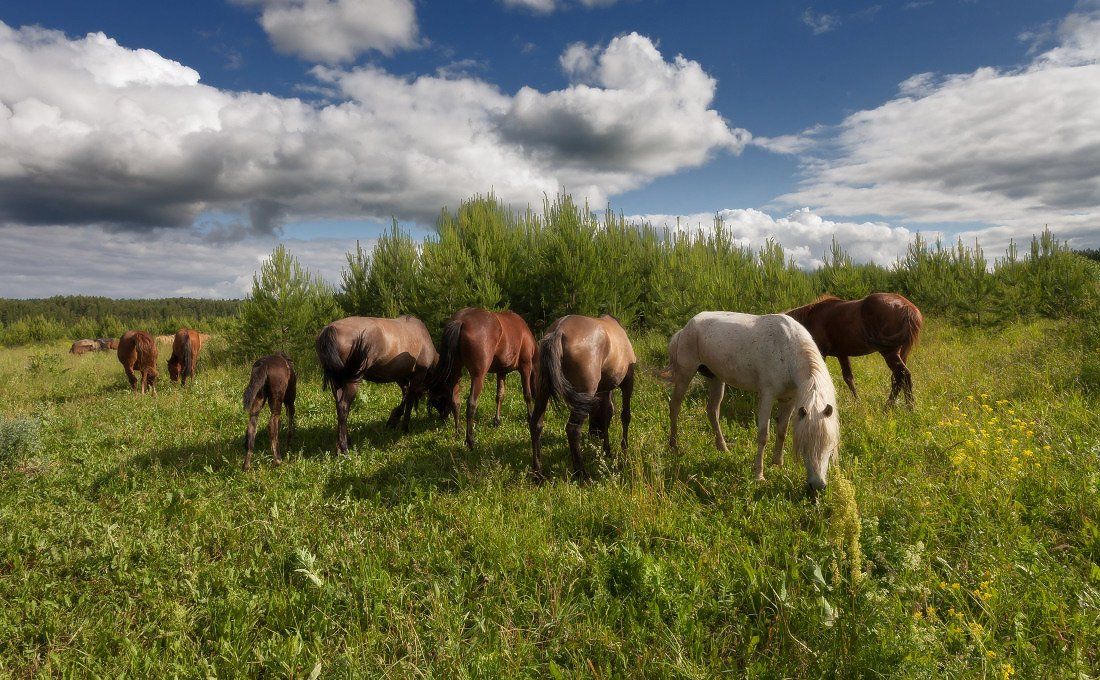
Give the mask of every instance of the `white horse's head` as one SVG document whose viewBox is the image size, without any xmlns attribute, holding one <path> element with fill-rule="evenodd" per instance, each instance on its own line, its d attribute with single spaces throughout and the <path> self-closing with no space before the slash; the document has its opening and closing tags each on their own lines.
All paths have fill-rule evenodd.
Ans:
<svg viewBox="0 0 1100 680">
<path fill-rule="evenodd" d="M 838 453 L 839 445 L 839 419 L 835 404 L 815 398 L 796 410 L 793 434 L 795 449 L 801 457 L 807 472 L 807 482 L 812 496 L 826 487 L 828 476 L 829 465 Z"/>
</svg>

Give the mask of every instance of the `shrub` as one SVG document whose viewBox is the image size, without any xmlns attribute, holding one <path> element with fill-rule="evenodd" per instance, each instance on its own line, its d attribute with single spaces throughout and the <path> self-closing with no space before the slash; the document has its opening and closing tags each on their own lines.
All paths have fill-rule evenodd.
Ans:
<svg viewBox="0 0 1100 680">
<path fill-rule="evenodd" d="M 31 456 L 38 451 L 40 442 L 40 430 L 38 421 L 34 418 L 24 417 L 0 417 L 0 465 L 10 465 Z"/>
</svg>

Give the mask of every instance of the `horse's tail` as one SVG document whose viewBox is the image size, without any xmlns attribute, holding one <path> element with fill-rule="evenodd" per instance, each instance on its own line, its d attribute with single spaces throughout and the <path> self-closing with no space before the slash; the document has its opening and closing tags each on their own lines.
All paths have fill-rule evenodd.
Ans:
<svg viewBox="0 0 1100 680">
<path fill-rule="evenodd" d="M 316 343 L 316 349 L 323 373 L 323 387 L 327 388 L 345 383 L 353 380 L 367 362 L 368 356 L 368 347 L 363 333 L 359 334 L 353 342 L 346 360 L 341 359 L 339 349 L 339 340 L 336 328 L 330 324 L 324 328 L 318 337 Z"/>
<path fill-rule="evenodd" d="M 250 380 L 244 392 L 243 401 L 243 406 L 246 411 L 250 409 L 257 396 L 265 386 L 267 382 L 268 370 L 268 363 L 262 360 L 256 362 L 253 366 L 251 373 Z"/>
<path fill-rule="evenodd" d="M 192 374 L 192 364 L 194 356 L 190 338 L 190 332 L 185 332 L 182 342 L 181 356 L 182 364 L 180 376 L 182 381 L 186 381 Z"/>
<path fill-rule="evenodd" d="M 455 383 L 462 369 L 462 364 L 460 358 L 460 349 L 461 333 L 463 324 L 461 320 L 452 320 L 446 324 L 444 329 L 439 352 L 438 362 L 434 370 L 435 374 L 429 386 L 434 390 Z"/>
<path fill-rule="evenodd" d="M 878 333 L 872 333 L 868 339 L 871 345 L 879 349 L 903 348 L 906 353 L 918 342 L 923 325 L 923 317 L 919 309 L 913 304 L 903 298 L 905 303 L 902 307 L 902 315 L 901 322 L 892 334 L 886 335 Z"/>
<path fill-rule="evenodd" d="M 538 349 L 539 365 L 539 381 L 547 386 L 549 394 L 555 401 L 564 400 L 571 409 L 583 413 L 588 413 L 594 408 L 598 401 L 595 396 L 577 392 L 564 375 L 562 369 L 563 339 L 561 330 L 557 329 L 545 337 L 540 344 Z"/>
</svg>

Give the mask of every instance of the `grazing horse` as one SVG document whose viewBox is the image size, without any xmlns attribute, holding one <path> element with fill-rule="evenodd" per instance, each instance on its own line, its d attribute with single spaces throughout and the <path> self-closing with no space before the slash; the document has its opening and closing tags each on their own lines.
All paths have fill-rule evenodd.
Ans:
<svg viewBox="0 0 1100 680">
<path fill-rule="evenodd" d="M 541 462 L 541 439 L 548 400 L 563 400 L 571 410 L 566 430 L 570 449 L 574 477 L 582 479 L 587 477 L 580 451 L 580 434 L 584 421 L 591 415 L 589 435 L 601 438 L 605 455 L 610 455 L 609 431 L 614 408 L 610 392 L 617 387 L 622 390 L 622 451 L 626 450 L 631 413 L 630 403 L 634 385 L 634 375 L 637 359 L 627 334 L 617 319 L 609 315 L 597 317 L 570 315 L 558 319 L 550 328 L 538 346 L 539 372 L 533 409 L 529 421 L 533 455 L 532 460 L 533 477 L 540 482 L 544 478 Z"/>
<path fill-rule="evenodd" d="M 70 350 L 70 353 L 78 356 L 87 353 L 97 351 L 99 348 L 96 341 L 88 339 L 81 339 L 72 343 Z"/>
<path fill-rule="evenodd" d="M 95 338 L 96 349 L 99 351 L 104 351 L 110 349 L 117 349 L 117 340 L 109 338 Z M 114 347 L 110 346 L 113 341 L 114 343 Z"/>
<path fill-rule="evenodd" d="M 912 409 L 914 402 L 911 374 L 906 364 L 909 353 L 918 341 L 923 322 L 922 314 L 914 304 L 901 295 L 892 293 L 875 293 L 858 300 L 845 301 L 833 296 L 824 296 L 809 304 L 785 312 L 807 328 L 823 356 L 837 356 L 844 380 L 854 396 L 857 396 L 849 358 L 877 352 L 882 355 L 892 373 L 891 389 L 887 405 L 895 404 L 899 392 L 904 391 L 907 406 Z"/>
<path fill-rule="evenodd" d="M 316 342 L 317 353 L 323 372 L 323 385 L 331 389 L 336 405 L 338 430 L 337 451 L 344 454 L 348 451 L 347 417 L 362 379 L 377 383 L 398 383 L 402 391 L 402 400 L 391 413 L 386 426 L 393 427 L 403 418 L 403 431 L 407 432 L 412 408 L 424 393 L 428 375 L 438 362 L 438 355 L 426 326 L 421 320 L 411 316 L 403 316 L 394 319 L 363 317 L 349 317 L 332 322 L 321 331 Z"/>
<path fill-rule="evenodd" d="M 191 329 L 179 329 L 173 338 L 172 353 L 167 363 L 170 377 L 173 382 L 179 380 L 182 386 L 186 386 L 188 378 L 194 376 L 197 359 L 202 343 L 201 333 Z"/>
<path fill-rule="evenodd" d="M 278 441 L 281 407 L 285 405 L 288 413 L 289 425 L 287 445 L 292 441 L 295 430 L 295 405 L 297 376 L 290 358 L 284 353 L 281 352 L 263 357 L 253 364 L 250 379 L 243 396 L 243 405 L 249 417 L 245 440 L 246 453 L 243 465 L 244 470 L 250 469 L 256 434 L 258 417 L 265 404 L 269 405 L 270 413 L 268 428 L 274 463 L 280 465 L 282 460 L 279 450 Z"/>
<path fill-rule="evenodd" d="M 463 367 L 470 373 L 471 384 L 466 406 L 466 445 L 471 448 L 475 446 L 474 425 L 478 402 L 488 372 L 496 373 L 497 379 L 495 427 L 500 425 L 506 374 L 519 370 L 524 398 L 530 416 L 533 394 L 533 381 L 536 341 L 526 322 L 515 312 L 492 312 L 477 308 L 465 308 L 452 316 L 445 325 L 439 355 L 439 363 L 430 384 L 429 404 L 444 418 L 453 413 L 456 433 L 459 432 L 459 390 Z"/>
<path fill-rule="evenodd" d="M 145 331 L 131 330 L 123 334 L 119 342 L 117 356 L 125 371 L 132 390 L 136 392 L 138 380 L 134 373 L 135 369 L 141 375 L 141 391 L 143 395 L 148 387 L 154 395 L 156 391 L 155 381 L 157 377 L 156 364 L 158 352 L 156 343 L 151 335 Z"/>
<path fill-rule="evenodd" d="M 698 372 L 709 380 L 707 412 L 719 451 L 728 451 L 719 423 L 719 410 L 726 385 L 757 393 L 757 455 L 754 467 L 755 479 L 763 480 L 763 461 L 773 403 L 779 401 L 773 464 L 782 466 L 784 440 L 792 413 L 797 409 L 794 431 L 794 447 L 803 460 L 811 495 L 825 488 L 830 461 L 837 454 L 839 445 L 839 426 L 834 388 L 831 377 L 808 331 L 789 317 L 777 314 L 761 316 L 730 312 L 701 312 L 671 338 L 669 345 L 670 365 L 668 369 L 673 388 L 670 404 L 670 447 L 676 448 L 678 418 L 683 398 L 694 375 Z"/>
</svg>

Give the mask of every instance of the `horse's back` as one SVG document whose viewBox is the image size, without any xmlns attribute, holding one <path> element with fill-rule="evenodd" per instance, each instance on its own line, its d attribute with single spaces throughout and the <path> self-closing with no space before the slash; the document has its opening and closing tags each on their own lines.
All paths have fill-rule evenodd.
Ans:
<svg viewBox="0 0 1100 680">
<path fill-rule="evenodd" d="M 388 318 L 353 316 L 334 321 L 329 326 L 335 328 L 338 335 L 342 339 L 341 356 L 345 359 L 350 355 L 353 346 L 359 341 L 367 347 L 373 365 L 377 367 L 378 377 L 383 380 L 398 379 L 392 376 L 410 370 L 416 365 L 428 367 L 434 364 L 438 358 L 433 342 L 425 324 L 418 318 L 411 316 Z"/>
<path fill-rule="evenodd" d="M 773 392 L 782 392 L 793 387 L 791 366 L 804 345 L 814 346 L 808 331 L 794 319 L 782 314 L 757 315 L 735 312 L 716 311 L 698 313 L 674 339 L 670 351 L 674 363 L 694 371 L 703 366 L 726 384 L 750 391 L 760 391 L 765 388 Z"/>
</svg>

